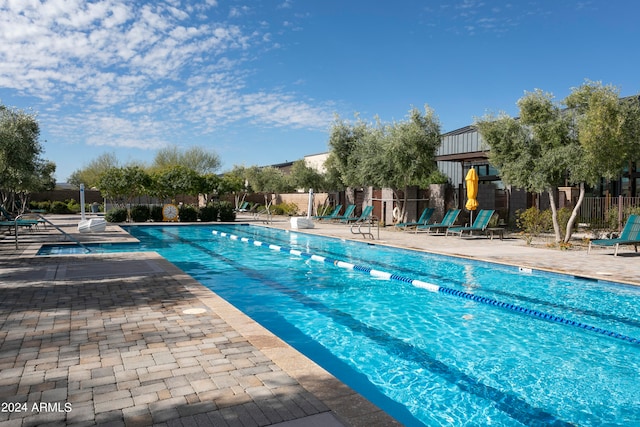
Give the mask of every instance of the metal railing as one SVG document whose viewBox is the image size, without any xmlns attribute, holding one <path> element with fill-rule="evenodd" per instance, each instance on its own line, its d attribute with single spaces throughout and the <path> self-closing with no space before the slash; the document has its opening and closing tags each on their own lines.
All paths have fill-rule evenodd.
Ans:
<svg viewBox="0 0 640 427">
<path fill-rule="evenodd" d="M 621 196 L 615 197 L 607 196 L 605 197 L 585 197 L 580 208 L 579 215 L 580 222 L 587 224 L 593 227 L 606 227 L 610 226 L 610 220 L 614 218 L 617 219 L 618 226 L 621 227 L 624 223 L 630 209 L 640 207 L 640 197 L 627 197 Z"/>
<path fill-rule="evenodd" d="M 84 249 L 87 252 L 92 252 L 91 249 L 63 230 L 58 226 L 53 223 L 44 217 L 43 215 L 37 214 L 36 217 L 50 225 L 61 233 L 67 238 Z M 17 251 L 19 248 L 19 238 L 18 234 L 19 226 L 19 221 L 25 215 L 19 215 L 13 220 L 15 223 L 15 247 Z"/>
</svg>

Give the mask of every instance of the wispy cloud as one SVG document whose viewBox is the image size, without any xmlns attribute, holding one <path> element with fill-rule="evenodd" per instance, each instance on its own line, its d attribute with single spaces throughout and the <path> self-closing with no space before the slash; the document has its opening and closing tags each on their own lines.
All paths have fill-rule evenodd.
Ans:
<svg viewBox="0 0 640 427">
<path fill-rule="evenodd" d="M 501 35 L 515 29 L 519 24 L 518 20 L 514 18 L 513 10 L 516 6 L 521 11 L 518 15 L 523 16 L 534 14 L 541 14 L 535 2 L 519 3 L 514 6 L 511 2 L 488 2 L 481 0 L 457 0 L 453 2 L 445 2 L 438 6 L 430 6 L 425 9 L 429 17 L 427 25 L 437 28 L 440 21 L 445 21 L 449 23 L 445 31 L 461 35 L 492 34 Z"/>
<path fill-rule="evenodd" d="M 41 116 L 50 119 L 54 133 L 69 140 L 98 145 L 129 146 L 157 148 L 186 130 L 206 133 L 233 122 L 248 121 L 258 126 L 285 126 L 323 129 L 333 116 L 325 106 L 299 98 L 293 93 L 276 89 L 253 92 L 248 83 L 251 73 L 247 67 L 258 52 L 267 52 L 276 44 L 263 21 L 251 26 L 237 23 L 238 18 L 250 12 L 249 7 L 237 6 L 223 12 L 217 1 L 162 1 L 143 3 L 120 0 L 0 0 L 0 87 L 40 99 L 48 103 Z M 56 121 L 65 112 L 64 122 Z"/>
</svg>

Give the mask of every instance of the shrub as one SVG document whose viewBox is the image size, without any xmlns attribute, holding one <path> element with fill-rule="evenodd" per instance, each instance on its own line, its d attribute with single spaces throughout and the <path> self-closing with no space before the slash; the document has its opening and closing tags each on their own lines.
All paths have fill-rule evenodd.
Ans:
<svg viewBox="0 0 640 427">
<path fill-rule="evenodd" d="M 162 206 L 155 205 L 150 208 L 150 219 L 155 222 L 160 222 L 163 220 L 162 207 Z"/>
<path fill-rule="evenodd" d="M 51 210 L 51 202 L 49 201 L 36 202 L 30 201 L 29 206 L 30 210 L 35 211 L 41 211 L 50 212 Z"/>
<path fill-rule="evenodd" d="M 298 208 L 296 204 L 292 203 L 281 203 L 271 207 L 271 213 L 275 215 L 287 215 L 292 216 L 297 214 Z"/>
<path fill-rule="evenodd" d="M 123 208 L 114 208 L 105 214 L 105 220 L 108 222 L 117 223 L 126 221 L 128 217 L 128 214 L 127 209 Z"/>
<path fill-rule="evenodd" d="M 51 213 L 56 214 L 67 214 L 74 213 L 68 207 L 66 203 L 59 201 L 54 201 L 51 205 Z"/>
<path fill-rule="evenodd" d="M 230 202 L 224 201 L 218 203 L 218 207 L 219 217 L 220 221 L 225 222 L 231 222 L 235 221 L 236 215 L 233 205 Z"/>
<path fill-rule="evenodd" d="M 198 212 L 196 208 L 192 206 L 188 205 L 184 205 L 179 207 L 179 218 L 180 222 L 196 222 L 198 218 Z"/>
<path fill-rule="evenodd" d="M 150 216 L 150 210 L 148 206 L 144 205 L 136 205 L 131 208 L 130 216 L 133 222 L 145 222 L 149 220 Z"/>
<path fill-rule="evenodd" d="M 329 215 L 335 208 L 334 206 L 328 205 L 318 206 L 317 214 L 318 216 L 322 216 Z"/>
<path fill-rule="evenodd" d="M 216 205 L 212 204 L 208 204 L 207 206 L 201 208 L 199 212 L 199 216 L 200 220 L 204 222 L 208 222 L 217 221 L 218 217 L 218 208 Z"/>
<path fill-rule="evenodd" d="M 77 213 L 81 211 L 81 207 L 80 204 L 73 199 L 69 199 L 71 200 L 66 200 L 66 204 L 69 212 L 73 213 Z M 85 203 L 85 210 L 87 209 L 87 205 Z"/>
<path fill-rule="evenodd" d="M 537 207 L 532 207 L 525 210 L 518 210 L 516 213 L 516 223 L 521 232 L 521 234 L 527 243 L 530 245 L 534 237 L 538 236 L 542 233 L 550 230 L 552 226 L 550 211 L 540 211 Z"/>
</svg>

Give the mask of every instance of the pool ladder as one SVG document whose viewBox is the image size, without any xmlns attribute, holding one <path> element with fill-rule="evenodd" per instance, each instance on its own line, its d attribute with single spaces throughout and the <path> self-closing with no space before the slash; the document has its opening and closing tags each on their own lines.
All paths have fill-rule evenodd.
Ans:
<svg viewBox="0 0 640 427">
<path fill-rule="evenodd" d="M 377 227 L 377 237 L 379 241 L 379 222 L 376 217 L 372 216 L 371 218 L 365 221 L 358 222 L 351 224 L 350 228 L 351 234 L 359 234 L 363 236 L 363 238 L 370 238 L 371 240 L 375 240 L 374 236 L 372 232 L 372 226 L 375 224 Z"/>
</svg>

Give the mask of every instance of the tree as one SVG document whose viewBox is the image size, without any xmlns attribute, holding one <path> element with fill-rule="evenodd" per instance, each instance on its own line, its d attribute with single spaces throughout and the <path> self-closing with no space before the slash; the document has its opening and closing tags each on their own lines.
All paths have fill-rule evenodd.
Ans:
<svg viewBox="0 0 640 427">
<path fill-rule="evenodd" d="M 562 184 L 568 169 L 577 156 L 581 155 L 579 145 L 572 130 L 572 124 L 569 116 L 563 113 L 560 107 L 554 103 L 552 94 L 537 91 L 528 93 L 518 101 L 520 118 L 516 119 L 503 115 L 496 120 L 490 116 L 476 123 L 480 133 L 490 148 L 489 160 L 499 171 L 504 182 L 529 191 L 539 193 L 548 192 L 549 196 L 556 241 L 561 241 L 561 233 L 557 217 L 557 207 L 554 195 L 557 187 Z"/>
<path fill-rule="evenodd" d="M 581 162 L 570 169 L 572 180 L 578 183 L 580 188 L 579 199 L 568 222 L 566 242 L 570 236 L 577 213 L 584 197 L 585 184 L 594 185 L 602 178 L 613 179 L 619 177 L 625 166 L 631 166 L 631 162 L 640 160 L 640 101 L 638 96 L 620 99 L 619 90 L 611 85 L 603 86 L 601 82 L 586 81 L 582 86 L 573 89 L 571 94 L 564 101 L 569 109 L 575 125 L 575 130 L 582 152 Z"/>
<path fill-rule="evenodd" d="M 19 110 L 0 105 L 0 202 L 7 207 L 14 204 L 16 197 L 21 199 L 23 209 L 26 204 L 27 195 L 32 192 L 48 189 L 52 186 L 55 164 L 41 158 L 42 147 L 39 141 L 40 129 L 35 115 Z"/>
<path fill-rule="evenodd" d="M 324 163 L 329 175 L 333 181 L 338 181 L 339 187 L 352 187 L 366 185 L 362 181 L 362 177 L 360 173 L 359 166 L 361 159 L 365 156 L 367 140 L 370 139 L 373 132 L 372 126 L 364 122 L 356 115 L 357 119 L 356 123 L 352 125 L 336 116 L 334 123 L 331 127 L 329 141 L 330 152 L 327 161 Z"/>
<path fill-rule="evenodd" d="M 331 151 L 326 164 L 329 176 L 338 177 L 344 186 L 373 186 L 381 188 L 386 187 L 393 189 L 395 198 L 400 202 L 397 190 L 404 189 L 405 199 L 401 203 L 403 217 L 406 204 L 407 187 L 422 184 L 436 171 L 435 154 L 441 142 L 439 122 L 432 109 L 425 105 L 425 112 L 423 116 L 416 107 L 409 110 L 407 120 L 384 125 L 377 121 L 375 127 L 358 120 L 353 126 L 337 118 L 332 127 L 329 142 Z"/>
<path fill-rule="evenodd" d="M 102 195 L 110 200 L 117 205 L 123 207 L 132 202 L 134 198 L 147 194 L 152 186 L 151 178 L 144 169 L 138 166 L 128 166 L 126 167 L 113 167 L 103 172 L 96 184 Z"/>
<path fill-rule="evenodd" d="M 16 189 L 16 195 L 17 201 L 20 205 L 18 210 L 23 213 L 27 208 L 30 194 L 34 192 L 47 191 L 54 190 L 56 183 L 54 176 L 56 169 L 55 163 L 45 160 L 37 160 L 35 172 L 26 176 L 19 188 Z"/>
<path fill-rule="evenodd" d="M 192 169 L 182 165 L 174 165 L 152 172 L 151 177 L 153 184 L 153 188 L 152 193 L 162 199 L 166 199 L 175 200 L 178 195 L 198 195 L 200 175 Z"/>
<path fill-rule="evenodd" d="M 251 191 L 264 193 L 265 203 L 266 210 L 268 210 L 271 203 L 268 197 L 269 194 L 276 193 L 285 193 L 293 189 L 281 170 L 270 166 L 266 167 L 262 167 L 252 166 L 252 167 L 244 169 L 246 180 Z"/>
<path fill-rule="evenodd" d="M 152 169 L 163 169 L 174 166 L 181 166 L 186 167 L 200 174 L 211 173 L 215 172 L 220 168 L 221 162 L 217 154 L 205 150 L 199 147 L 193 147 L 181 152 L 176 146 L 171 146 L 166 148 L 159 150 L 155 157 L 152 167 Z"/>
<path fill-rule="evenodd" d="M 565 110 L 555 103 L 552 95 L 539 90 L 529 93 L 519 100 L 520 118 L 516 119 L 503 114 L 498 117 L 488 116 L 476 122 L 479 132 L 491 148 L 489 156 L 490 161 L 499 171 L 504 182 L 534 192 L 548 192 L 549 196 L 556 242 L 569 242 L 573 232 L 573 225 L 585 194 L 585 184 L 594 184 L 602 177 L 617 177 L 629 161 L 637 160 L 639 151 L 637 139 L 640 119 L 637 101 L 621 101 L 615 88 L 587 81 L 583 86 L 574 89 L 564 102 L 569 109 Z M 561 236 L 554 194 L 558 186 L 566 181 L 579 186 L 580 191 L 578 200 L 566 227 L 565 236 Z"/>
<path fill-rule="evenodd" d="M 114 204 L 121 207 L 126 207 L 127 194 L 129 190 L 129 186 L 124 174 L 123 168 L 113 167 L 102 173 L 97 183 L 96 183 L 103 197 L 107 198 Z"/>
<path fill-rule="evenodd" d="M 120 167 L 119 162 L 115 154 L 116 153 L 103 153 L 88 163 L 81 169 L 75 170 L 67 180 L 71 184 L 79 188 L 81 183 L 88 187 L 97 187 L 97 183 L 99 182 L 101 175 L 110 169 Z"/>
<path fill-rule="evenodd" d="M 210 173 L 208 174 L 200 175 L 197 181 L 197 189 L 198 194 L 202 194 L 205 200 L 205 204 L 212 199 L 212 195 L 216 194 L 220 194 L 222 179 L 217 175 Z"/>
<path fill-rule="evenodd" d="M 319 191 L 330 190 L 323 175 L 315 169 L 307 165 L 304 160 L 298 160 L 293 163 L 289 177 L 289 182 L 292 187 L 302 189 L 307 192 L 311 188 L 317 192 Z"/>
<path fill-rule="evenodd" d="M 407 120 L 385 126 L 382 132 L 374 133 L 379 137 L 371 139 L 369 143 L 376 145 L 368 147 L 371 155 L 362 160 L 363 173 L 371 184 L 380 187 L 391 188 L 394 192 L 394 196 L 401 206 L 401 218 L 404 218 L 408 188 L 422 183 L 437 170 L 435 158 L 437 150 L 441 143 L 439 122 L 433 111 L 426 105 L 424 117 L 417 108 L 412 108 L 409 112 Z M 404 200 L 400 201 L 397 189 L 404 189 Z"/>
</svg>

